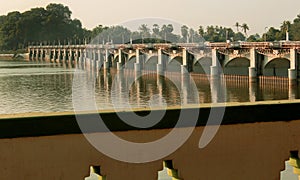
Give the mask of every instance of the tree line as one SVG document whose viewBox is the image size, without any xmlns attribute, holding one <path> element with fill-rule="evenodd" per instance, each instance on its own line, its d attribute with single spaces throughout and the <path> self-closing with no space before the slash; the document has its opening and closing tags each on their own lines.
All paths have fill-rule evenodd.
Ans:
<svg viewBox="0 0 300 180">
<path fill-rule="evenodd" d="M 94 43 L 113 43 L 117 44 L 122 43 L 156 43 L 163 42 L 176 43 L 180 42 L 197 43 L 205 41 L 214 42 L 239 41 L 278 41 L 286 39 L 287 31 L 291 40 L 300 40 L 300 16 L 299 14 L 293 22 L 288 21 L 284 21 L 281 25 L 279 29 L 273 27 L 265 28 L 266 32 L 261 36 L 259 34 L 255 34 L 248 36 L 249 26 L 245 23 L 241 24 L 237 22 L 233 26 L 236 30 L 230 27 L 214 26 L 209 26 L 205 27 L 201 26 L 196 30 L 185 25 L 182 26 L 179 34 L 174 33 L 174 28 L 172 24 L 164 24 L 162 25 L 154 24 L 150 27 L 146 24 L 141 24 L 137 31 L 132 31 L 125 27 L 121 26 L 112 26 L 110 27 L 99 25 L 91 30 L 83 28 L 80 20 L 71 18 L 72 13 L 68 6 L 52 3 L 44 8 L 40 7 L 21 13 L 17 11 L 11 12 L 6 15 L 0 16 L 0 50 L 15 50 L 25 48 L 29 45 L 56 45 Z"/>
</svg>

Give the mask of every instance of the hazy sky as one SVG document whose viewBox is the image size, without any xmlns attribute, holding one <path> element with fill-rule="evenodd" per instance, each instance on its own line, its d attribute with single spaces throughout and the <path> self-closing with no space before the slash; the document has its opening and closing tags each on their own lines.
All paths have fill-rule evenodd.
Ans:
<svg viewBox="0 0 300 180">
<path fill-rule="evenodd" d="M 83 26 L 90 29 L 99 24 L 108 25 L 117 25 L 129 20 L 148 17 L 152 17 L 170 19 L 181 24 L 185 24 L 196 29 L 201 25 L 205 26 L 210 25 L 221 25 L 234 28 L 235 22 L 243 23 L 247 23 L 251 29 L 250 33 L 258 32 L 263 33 L 266 27 L 274 26 L 278 28 L 284 20 L 293 20 L 300 12 L 300 1 L 298 0 L 251 0 L 210 0 L 206 1 L 202 0 L 119 0 L 60 0 L 6 0 L 6 3 L 2 2 L 0 8 L 0 14 L 6 14 L 11 11 L 17 10 L 22 12 L 33 7 L 44 7 L 51 2 L 60 3 L 67 5 L 73 13 L 73 18 L 77 18 L 81 20 Z"/>
</svg>

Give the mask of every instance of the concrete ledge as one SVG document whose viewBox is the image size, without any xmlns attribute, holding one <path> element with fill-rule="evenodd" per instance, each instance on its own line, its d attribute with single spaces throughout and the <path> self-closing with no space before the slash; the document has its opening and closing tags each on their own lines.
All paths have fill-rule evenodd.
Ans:
<svg viewBox="0 0 300 180">
<path fill-rule="evenodd" d="M 268 102 L 244 103 L 235 103 L 211 105 L 208 104 L 191 106 L 182 108 L 180 107 L 168 108 L 164 117 L 158 124 L 153 127 L 145 130 L 156 129 L 166 129 L 173 128 L 176 124 L 179 116 L 181 112 L 189 113 L 200 109 L 200 113 L 198 119 L 197 126 L 205 126 L 209 115 L 212 109 L 216 110 L 222 108 L 226 107 L 222 125 L 254 123 L 263 122 L 289 121 L 294 120 L 300 120 L 300 101 L 266 101 Z M 29 137 L 54 135 L 67 134 L 78 134 L 82 133 L 78 125 L 76 118 L 76 116 L 80 116 L 84 118 L 84 123 L 89 124 L 97 122 L 92 117 L 99 113 L 87 112 L 75 116 L 74 112 L 64 112 L 62 113 L 39 113 L 7 115 L 0 115 L 0 138 L 6 138 Z M 116 112 L 110 111 L 104 111 L 100 113 L 101 117 L 107 126 L 111 131 L 120 131 L 141 130 L 137 128 L 132 127 L 121 121 Z M 133 109 L 139 116 L 145 116 L 149 114 L 151 110 L 149 109 Z M 105 132 L 105 129 L 98 129 L 93 126 L 84 133 L 101 132 Z M 190 127 L 191 123 L 188 118 L 186 121 L 181 127 Z M 128 113 L 126 109 L 118 113 Z M 157 109 L 153 112 L 159 112 L 162 110 Z"/>
</svg>

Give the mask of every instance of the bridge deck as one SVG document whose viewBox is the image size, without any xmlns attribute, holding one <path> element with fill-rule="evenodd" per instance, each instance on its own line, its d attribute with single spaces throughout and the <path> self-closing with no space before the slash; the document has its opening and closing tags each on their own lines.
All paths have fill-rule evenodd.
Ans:
<svg viewBox="0 0 300 180">
<path fill-rule="evenodd" d="M 147 44 L 99 44 L 92 45 L 94 44 L 80 45 L 52 45 L 30 46 L 27 48 L 34 48 L 55 49 L 64 48 L 71 49 L 69 48 L 80 49 L 90 48 L 107 49 L 122 49 L 131 48 L 136 49 L 141 48 L 139 49 L 148 48 L 153 48 L 155 49 L 162 48 L 162 49 L 175 47 L 188 48 L 204 48 L 202 47 L 211 48 L 233 48 L 237 47 L 242 48 L 292 48 L 299 49 L 300 47 L 300 41 L 282 41 L 278 42 L 235 42 L 227 43 L 223 42 L 217 43 L 204 42 L 200 43 L 176 43 L 170 44 L 166 43 L 152 44 L 151 43 Z"/>
</svg>

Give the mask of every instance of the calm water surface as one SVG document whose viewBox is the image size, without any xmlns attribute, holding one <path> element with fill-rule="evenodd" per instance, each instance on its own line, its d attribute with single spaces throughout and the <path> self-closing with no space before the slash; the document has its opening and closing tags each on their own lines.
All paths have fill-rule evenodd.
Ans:
<svg viewBox="0 0 300 180">
<path fill-rule="evenodd" d="M 148 107 L 151 99 L 156 101 L 157 105 L 164 105 L 165 103 L 169 106 L 184 104 L 191 104 L 197 102 L 195 99 L 195 93 L 199 94 L 199 103 L 220 102 L 242 102 L 272 100 L 280 100 L 298 98 L 299 87 L 289 88 L 288 84 L 284 81 L 280 82 L 271 81 L 262 83 L 249 83 L 247 78 L 234 79 L 229 77 L 225 80 L 217 81 L 208 81 L 206 77 L 198 75 L 193 75 L 192 78 L 183 77 L 179 74 L 168 74 L 169 78 L 152 74 L 144 75 L 137 79 L 135 73 L 127 71 L 119 73 L 113 71 L 106 73 L 69 67 L 65 65 L 56 65 L 48 63 L 11 61 L 0 61 L 0 114 L 4 114 L 34 112 L 52 112 L 73 111 L 72 96 L 72 89 L 74 74 L 86 74 L 92 81 L 95 77 L 95 99 L 99 109 L 113 109 L 112 99 L 116 100 L 123 99 L 125 106 L 128 102 L 133 107 Z M 196 91 L 192 87 L 194 81 L 195 83 Z M 117 101 L 119 106 L 123 103 Z M 86 86 L 83 82 L 82 86 Z M 226 95 L 222 94 L 226 92 Z"/>
</svg>

